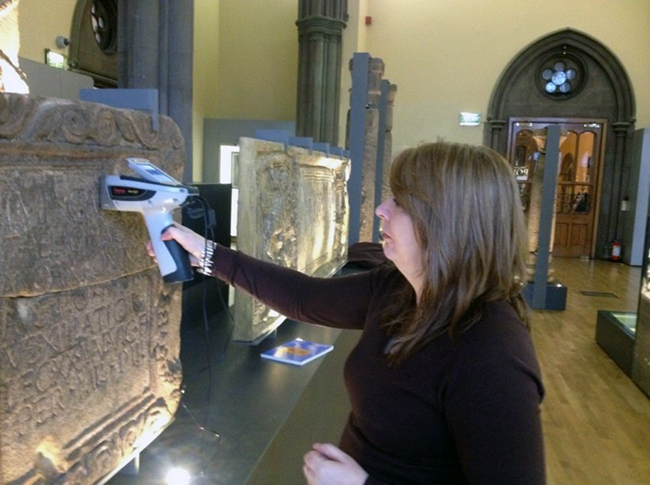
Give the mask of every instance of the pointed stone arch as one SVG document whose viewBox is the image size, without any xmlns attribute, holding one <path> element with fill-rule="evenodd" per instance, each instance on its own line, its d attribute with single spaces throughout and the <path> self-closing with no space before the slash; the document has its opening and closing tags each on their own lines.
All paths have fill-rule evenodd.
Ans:
<svg viewBox="0 0 650 485">
<path fill-rule="evenodd" d="M 543 37 L 521 50 L 504 69 L 493 91 L 489 105 L 484 134 L 484 144 L 506 154 L 509 134 L 508 120 L 512 117 L 608 119 L 603 174 L 603 182 L 600 198 L 600 215 L 597 233 L 597 245 L 601 247 L 617 235 L 619 206 L 623 181 L 623 164 L 626 142 L 634 127 L 636 112 L 636 106 L 633 88 L 624 66 L 613 52 L 600 42 L 586 34 L 572 29 L 563 29 Z M 585 82 L 580 92 L 570 97 L 551 99 L 538 88 L 537 81 L 542 63 L 551 57 L 565 55 L 577 60 L 584 68 Z"/>
</svg>

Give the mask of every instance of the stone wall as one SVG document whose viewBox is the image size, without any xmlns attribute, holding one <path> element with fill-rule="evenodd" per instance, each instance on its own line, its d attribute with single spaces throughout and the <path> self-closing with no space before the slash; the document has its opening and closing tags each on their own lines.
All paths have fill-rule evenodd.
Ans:
<svg viewBox="0 0 650 485">
<path fill-rule="evenodd" d="M 0 483 L 94 483 L 115 469 L 169 423 L 180 401 L 179 340 L 181 285 L 165 285 L 144 246 L 149 236 L 140 214 L 100 210 L 98 199 L 98 177 L 103 174 L 129 174 L 124 159 L 131 156 L 146 158 L 178 178 L 184 163 L 184 143 L 178 127 L 168 118 L 160 117 L 158 132 L 152 131 L 151 117 L 143 113 L 114 109 L 102 105 L 0 93 L 0 345 Z"/>
</svg>

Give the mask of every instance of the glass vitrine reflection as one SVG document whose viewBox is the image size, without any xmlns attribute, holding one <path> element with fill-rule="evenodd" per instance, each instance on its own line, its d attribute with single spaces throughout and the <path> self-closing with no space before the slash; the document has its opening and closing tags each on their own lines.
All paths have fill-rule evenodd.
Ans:
<svg viewBox="0 0 650 485">
<path fill-rule="evenodd" d="M 612 316 L 621 326 L 624 330 L 632 336 L 636 333 L 637 313 L 633 312 L 610 312 Z"/>
</svg>

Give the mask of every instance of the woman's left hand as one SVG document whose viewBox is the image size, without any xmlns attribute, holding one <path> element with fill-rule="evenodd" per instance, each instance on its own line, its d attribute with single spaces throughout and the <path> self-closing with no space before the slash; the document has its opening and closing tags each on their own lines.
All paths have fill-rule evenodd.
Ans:
<svg viewBox="0 0 650 485">
<path fill-rule="evenodd" d="M 309 485 L 363 485 L 367 479 L 368 475 L 365 471 L 354 459 L 332 444 L 326 444 L 314 443 L 312 451 L 308 452 L 304 457 L 303 471 Z"/>
</svg>

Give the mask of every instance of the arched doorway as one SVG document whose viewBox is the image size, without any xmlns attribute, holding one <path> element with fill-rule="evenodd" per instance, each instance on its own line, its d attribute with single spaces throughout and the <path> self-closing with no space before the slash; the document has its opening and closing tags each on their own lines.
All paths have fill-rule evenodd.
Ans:
<svg viewBox="0 0 650 485">
<path fill-rule="evenodd" d="M 567 28 L 540 39 L 522 50 L 505 69 L 498 82 L 490 102 L 484 136 L 484 143 L 506 155 L 512 135 L 513 120 L 532 123 L 546 119 L 560 119 L 567 123 L 583 123 L 590 120 L 604 120 L 601 173 L 603 182 L 593 200 L 597 207 L 593 229 L 592 256 L 619 234 L 619 209 L 626 140 L 634 128 L 635 116 L 635 106 L 633 90 L 625 69 L 615 55 L 601 43 L 583 33 Z"/>
</svg>

